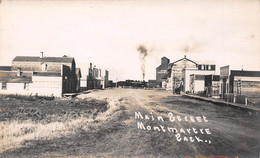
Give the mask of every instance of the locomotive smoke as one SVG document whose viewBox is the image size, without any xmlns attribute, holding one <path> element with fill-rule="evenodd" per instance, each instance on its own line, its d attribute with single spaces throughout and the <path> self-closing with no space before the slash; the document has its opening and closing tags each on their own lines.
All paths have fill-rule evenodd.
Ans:
<svg viewBox="0 0 260 158">
<path fill-rule="evenodd" d="M 141 62 L 141 68 L 143 80 L 145 79 L 145 59 L 148 54 L 147 51 L 146 47 L 142 45 L 140 45 L 137 50 L 139 51 L 140 58 Z"/>
</svg>

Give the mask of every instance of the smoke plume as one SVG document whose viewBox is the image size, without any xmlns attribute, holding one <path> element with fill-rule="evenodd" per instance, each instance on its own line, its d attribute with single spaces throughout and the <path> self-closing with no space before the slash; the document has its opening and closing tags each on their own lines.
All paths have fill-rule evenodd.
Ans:
<svg viewBox="0 0 260 158">
<path fill-rule="evenodd" d="M 187 45 L 184 49 L 185 54 L 190 52 L 190 47 Z"/>
<path fill-rule="evenodd" d="M 140 45 L 137 49 L 139 52 L 141 63 L 141 68 L 143 80 L 145 79 L 145 59 L 148 54 L 147 52 L 147 48 L 143 45 Z"/>
</svg>

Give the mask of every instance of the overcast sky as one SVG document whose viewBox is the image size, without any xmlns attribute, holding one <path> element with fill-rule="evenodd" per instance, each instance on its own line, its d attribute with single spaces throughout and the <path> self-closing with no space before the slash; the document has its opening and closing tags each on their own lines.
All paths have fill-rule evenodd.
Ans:
<svg viewBox="0 0 260 158">
<path fill-rule="evenodd" d="M 143 45 L 148 49 L 148 54 L 145 60 L 145 79 L 155 79 L 155 68 L 160 65 L 160 58 L 164 56 L 168 57 L 171 62 L 175 61 L 181 58 L 186 54 L 189 59 L 194 60 L 215 60 L 218 68 L 225 65 L 231 65 L 235 68 L 240 69 L 242 65 L 245 70 L 260 70 L 260 4 L 259 0 L 223 0 L 219 1 L 207 0 L 179 0 L 155 1 L 151 0 L 137 1 L 68 1 L 63 1 L 59 0 L 55 1 L 8 1 L 2 0 L 0 7 L 0 65 L 10 65 L 13 58 L 18 55 L 31 56 L 39 56 L 42 50 L 45 56 L 58 56 L 69 55 L 75 58 L 76 62 L 83 69 L 87 68 L 82 66 L 91 62 L 98 67 L 109 70 L 110 74 L 109 78 L 115 80 L 136 79 L 142 79 L 141 65 L 140 56 L 138 50 L 139 45 Z"/>
</svg>

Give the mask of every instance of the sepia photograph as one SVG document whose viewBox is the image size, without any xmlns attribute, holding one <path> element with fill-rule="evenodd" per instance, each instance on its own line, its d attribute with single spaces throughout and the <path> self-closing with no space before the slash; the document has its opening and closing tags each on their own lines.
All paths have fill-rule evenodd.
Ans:
<svg viewBox="0 0 260 158">
<path fill-rule="evenodd" d="M 260 0 L 92 0 L 0 0 L 0 158 L 7 158 L 126 158 L 154 158 L 260 158 Z"/>
</svg>

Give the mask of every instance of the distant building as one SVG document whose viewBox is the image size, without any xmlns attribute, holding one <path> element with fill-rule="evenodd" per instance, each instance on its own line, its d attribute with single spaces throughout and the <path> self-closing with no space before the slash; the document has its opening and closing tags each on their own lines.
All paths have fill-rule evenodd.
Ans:
<svg viewBox="0 0 260 158">
<path fill-rule="evenodd" d="M 89 69 L 87 77 L 87 89 L 103 89 L 108 88 L 109 73 L 110 72 L 106 70 L 102 71 L 102 70 L 97 68 L 96 66 L 92 67 L 92 63 L 90 63 Z"/>
<path fill-rule="evenodd" d="M 156 81 L 159 87 L 166 88 L 167 84 L 166 86 L 166 81 L 169 75 L 167 69 L 168 71 L 168 65 L 170 61 L 168 58 L 164 57 L 162 57 L 161 60 L 161 65 L 156 68 Z"/>
<path fill-rule="evenodd" d="M 103 89 L 108 88 L 108 82 L 109 76 L 109 72 L 106 70 L 102 71 L 100 68 L 100 77 L 98 78 L 100 81 L 100 87 Z"/>
<path fill-rule="evenodd" d="M 42 52 L 41 57 L 25 56 L 18 56 L 13 59 L 12 63 L 11 70 L 0 70 L 1 75 L 0 76 L 0 83 L 1 88 L 0 93 L 7 94 L 21 94 L 25 95 L 30 94 L 35 94 L 39 95 L 61 97 L 65 93 L 76 92 L 77 88 L 77 82 L 76 66 L 74 58 L 65 56 L 61 57 L 45 57 Z"/>
<path fill-rule="evenodd" d="M 100 76 L 97 74 L 99 74 L 98 69 L 97 70 L 96 66 L 92 67 L 92 63 L 90 63 L 89 72 L 88 71 L 87 82 L 87 89 L 97 89 L 101 88 L 100 85 L 100 80 L 96 79 Z"/>
</svg>

